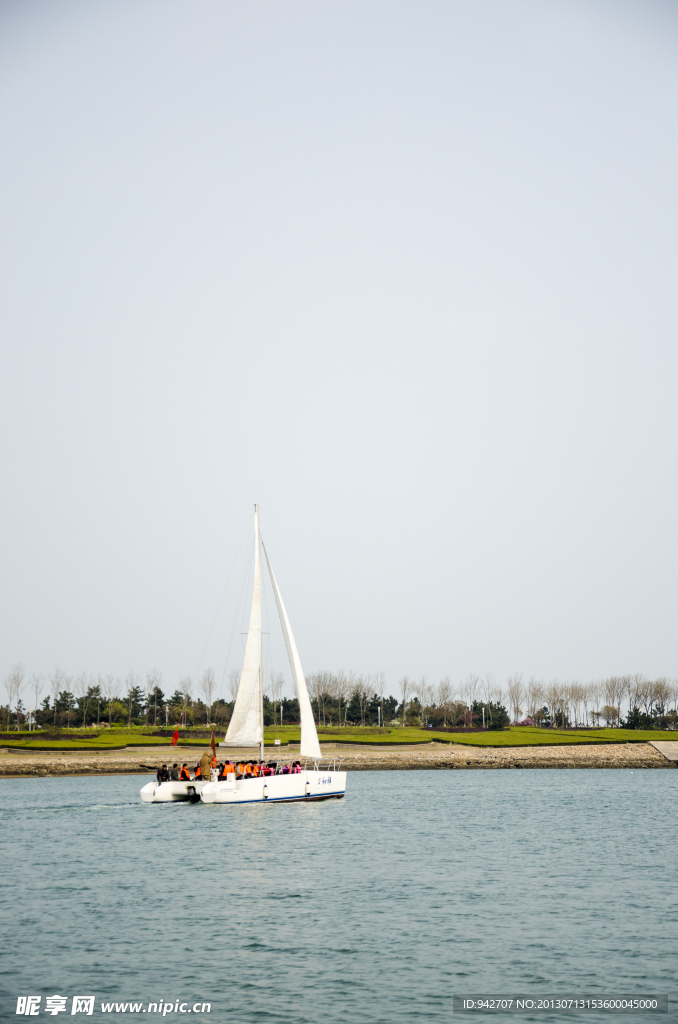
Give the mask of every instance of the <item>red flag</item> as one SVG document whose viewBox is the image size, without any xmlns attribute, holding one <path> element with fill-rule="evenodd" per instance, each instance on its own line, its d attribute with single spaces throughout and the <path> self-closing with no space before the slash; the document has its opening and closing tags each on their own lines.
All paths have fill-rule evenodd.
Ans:
<svg viewBox="0 0 678 1024">
<path fill-rule="evenodd" d="M 211 745 L 213 756 L 216 760 L 216 750 L 215 739 L 214 730 L 212 730 L 211 741 L 210 745 Z"/>
<path fill-rule="evenodd" d="M 171 744 L 172 746 L 176 746 L 178 745 L 179 735 L 178 730 L 175 729 L 172 739 Z"/>
</svg>

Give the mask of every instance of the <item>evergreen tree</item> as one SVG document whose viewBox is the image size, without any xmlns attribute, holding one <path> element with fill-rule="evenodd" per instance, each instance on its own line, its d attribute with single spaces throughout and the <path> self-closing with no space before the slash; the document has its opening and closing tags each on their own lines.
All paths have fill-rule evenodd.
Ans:
<svg viewBox="0 0 678 1024">
<path fill-rule="evenodd" d="M 483 711 L 484 709 L 485 727 L 491 730 L 502 730 L 510 725 L 510 717 L 505 707 L 497 703 L 489 702 L 485 703 L 473 702 L 473 719 L 475 724 L 481 724 L 483 719 Z"/>
<path fill-rule="evenodd" d="M 144 692 L 140 686 L 134 686 L 128 693 L 126 697 L 126 701 L 128 705 L 128 720 L 135 720 L 143 718 L 145 703 Z"/>
<path fill-rule="evenodd" d="M 88 688 L 85 699 L 87 707 L 92 714 L 92 720 L 94 716 L 92 712 L 96 706 L 96 727 L 99 728 L 100 714 L 100 710 L 102 702 L 102 694 L 100 685 L 97 684 Z"/>
<path fill-rule="evenodd" d="M 153 725 L 157 726 L 158 715 L 160 715 L 162 723 L 163 710 L 166 702 L 163 691 L 156 684 L 147 695 L 146 704 L 147 719 L 152 716 L 153 720 Z"/>
<path fill-rule="evenodd" d="M 70 730 L 71 715 L 76 706 L 74 695 L 69 691 L 64 690 L 59 693 L 56 702 L 56 711 L 66 715 L 67 719 L 67 726 Z"/>
</svg>

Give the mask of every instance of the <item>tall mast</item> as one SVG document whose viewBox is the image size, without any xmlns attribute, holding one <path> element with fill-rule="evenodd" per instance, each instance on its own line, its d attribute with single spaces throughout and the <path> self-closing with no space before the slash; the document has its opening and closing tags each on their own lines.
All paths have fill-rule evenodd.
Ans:
<svg viewBox="0 0 678 1024">
<path fill-rule="evenodd" d="M 261 629 L 259 631 L 259 691 L 260 713 L 260 761 L 264 760 L 264 723 L 263 700 L 263 639 Z M 260 550 L 259 513 L 258 504 L 255 504 L 255 577 L 260 589 Z"/>
</svg>

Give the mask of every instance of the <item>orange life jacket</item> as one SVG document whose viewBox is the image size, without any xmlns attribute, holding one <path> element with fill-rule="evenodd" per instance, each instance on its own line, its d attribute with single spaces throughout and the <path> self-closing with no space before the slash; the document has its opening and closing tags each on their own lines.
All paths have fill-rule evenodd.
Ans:
<svg viewBox="0 0 678 1024">
<path fill-rule="evenodd" d="M 180 770 L 179 776 L 180 780 L 190 780 L 190 775 L 186 768 L 182 767 Z"/>
</svg>

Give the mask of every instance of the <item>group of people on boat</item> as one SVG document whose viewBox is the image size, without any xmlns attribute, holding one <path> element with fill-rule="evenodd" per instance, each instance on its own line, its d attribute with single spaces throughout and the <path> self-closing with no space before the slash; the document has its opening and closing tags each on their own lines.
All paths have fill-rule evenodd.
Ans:
<svg viewBox="0 0 678 1024">
<path fill-rule="evenodd" d="M 229 776 L 234 775 L 236 779 L 258 778 L 264 776 L 295 774 L 301 773 L 302 767 L 300 761 L 295 761 L 291 764 L 280 765 L 274 761 L 266 763 L 262 761 L 240 761 L 236 763 L 231 761 L 217 762 L 216 756 L 206 753 L 191 771 L 185 763 L 179 765 L 175 763 L 170 770 L 164 763 L 157 771 L 157 784 L 170 781 L 210 781 L 213 771 L 216 770 L 218 781 L 225 781 Z"/>
</svg>

